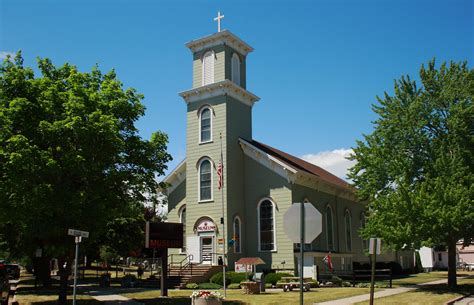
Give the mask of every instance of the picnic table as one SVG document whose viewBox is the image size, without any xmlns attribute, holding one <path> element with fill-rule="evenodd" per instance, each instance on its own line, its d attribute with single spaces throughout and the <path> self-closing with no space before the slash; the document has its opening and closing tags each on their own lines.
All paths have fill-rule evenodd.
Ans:
<svg viewBox="0 0 474 305">
<path fill-rule="evenodd" d="M 282 288 L 284 292 L 291 291 L 295 288 L 299 288 L 300 286 L 300 278 L 298 277 L 282 277 L 277 283 L 277 287 L 281 287 Z M 311 287 L 311 282 L 314 280 L 311 278 L 303 278 L 303 291 L 309 291 Z"/>
</svg>

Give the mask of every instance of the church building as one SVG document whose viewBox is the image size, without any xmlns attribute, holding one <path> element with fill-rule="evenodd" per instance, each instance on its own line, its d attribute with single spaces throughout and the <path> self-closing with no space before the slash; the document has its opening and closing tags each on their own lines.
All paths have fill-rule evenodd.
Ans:
<svg viewBox="0 0 474 305">
<path fill-rule="evenodd" d="M 335 270 L 352 270 L 353 262 L 368 263 L 367 242 L 359 236 L 358 231 L 364 224 L 365 205 L 358 201 L 351 186 L 345 181 L 319 167 L 256 140 L 252 136 L 252 109 L 260 99 L 247 89 L 247 56 L 255 49 L 227 29 L 211 35 L 188 42 L 186 46 L 191 50 L 193 59 L 193 75 L 192 88 L 179 94 L 187 105 L 186 158 L 166 177 L 168 202 L 168 221 L 184 223 L 184 247 L 170 252 L 187 256 L 195 263 L 217 265 L 226 251 L 226 263 L 230 270 L 234 270 L 236 261 L 243 257 L 260 257 L 266 264 L 258 268 L 292 272 L 297 272 L 299 245 L 292 242 L 284 233 L 283 216 L 293 202 L 311 202 L 322 215 L 322 233 L 310 244 L 305 244 L 304 275 L 314 277 L 316 265 L 324 269 L 323 257 L 330 253 L 333 266 Z M 413 261 L 412 254 L 399 252 L 382 255 L 380 260 L 400 262 L 403 268 L 411 268 Z"/>
</svg>

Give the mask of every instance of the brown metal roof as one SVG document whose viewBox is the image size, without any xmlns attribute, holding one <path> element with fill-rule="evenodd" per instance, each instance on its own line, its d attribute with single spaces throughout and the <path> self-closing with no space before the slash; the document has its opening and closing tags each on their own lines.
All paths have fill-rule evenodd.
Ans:
<svg viewBox="0 0 474 305">
<path fill-rule="evenodd" d="M 239 259 L 236 263 L 236 264 L 249 265 L 256 265 L 265 264 L 265 262 L 259 257 L 246 257 Z"/>
<path fill-rule="evenodd" d="M 250 143 L 259 149 L 269 154 L 283 162 L 295 168 L 317 176 L 323 180 L 349 190 L 352 190 L 350 184 L 338 177 L 332 174 L 318 166 L 286 153 L 267 145 L 254 140 L 249 141 L 244 139 L 246 141 Z"/>
</svg>

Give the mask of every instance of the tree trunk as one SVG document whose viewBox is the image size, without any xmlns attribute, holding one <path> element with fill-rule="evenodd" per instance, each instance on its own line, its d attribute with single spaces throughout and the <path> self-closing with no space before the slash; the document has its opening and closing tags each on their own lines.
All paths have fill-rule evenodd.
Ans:
<svg viewBox="0 0 474 305">
<path fill-rule="evenodd" d="M 456 273 L 456 242 L 455 240 L 451 240 L 448 244 L 448 287 L 451 288 L 456 288 L 457 284 Z"/>
<path fill-rule="evenodd" d="M 61 258 L 58 263 L 59 263 L 60 284 L 59 293 L 58 304 L 61 305 L 67 305 L 68 285 L 68 280 L 71 270 L 71 261 L 63 258 Z"/>
</svg>

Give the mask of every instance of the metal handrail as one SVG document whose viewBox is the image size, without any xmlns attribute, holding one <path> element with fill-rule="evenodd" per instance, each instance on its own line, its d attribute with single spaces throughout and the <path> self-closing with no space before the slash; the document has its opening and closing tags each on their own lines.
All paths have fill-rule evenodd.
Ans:
<svg viewBox="0 0 474 305">
<path fill-rule="evenodd" d="M 191 254 L 185 256 L 185 258 L 178 262 L 174 263 L 173 261 L 173 257 L 176 256 L 183 256 L 180 254 L 171 254 L 167 257 L 171 258 L 170 262 L 168 264 L 168 275 L 170 275 L 170 271 L 172 264 L 177 264 L 179 267 L 179 275 L 180 277 L 184 269 L 187 269 L 190 265 L 191 274 L 192 276 L 192 265 L 191 261 L 193 260 L 193 255 Z M 183 266 L 183 262 L 185 262 L 184 264 Z"/>
</svg>

